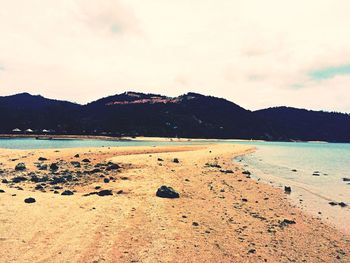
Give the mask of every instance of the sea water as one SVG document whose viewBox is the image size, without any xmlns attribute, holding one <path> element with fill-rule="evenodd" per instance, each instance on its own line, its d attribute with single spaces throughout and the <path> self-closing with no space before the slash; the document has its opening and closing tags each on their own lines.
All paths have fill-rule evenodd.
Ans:
<svg viewBox="0 0 350 263">
<path fill-rule="evenodd" d="M 255 146 L 257 150 L 251 154 L 235 158 L 239 161 L 251 172 L 254 179 L 259 180 L 277 187 L 292 186 L 292 191 L 290 195 L 293 202 L 304 210 L 309 212 L 315 216 L 320 217 L 330 222 L 346 232 L 350 234 L 350 182 L 344 181 L 344 178 L 350 178 L 350 144 L 330 143 L 294 143 L 272 142 L 237 142 Z M 332 206 L 328 203 L 332 201 L 346 203 L 349 207 Z"/>
</svg>

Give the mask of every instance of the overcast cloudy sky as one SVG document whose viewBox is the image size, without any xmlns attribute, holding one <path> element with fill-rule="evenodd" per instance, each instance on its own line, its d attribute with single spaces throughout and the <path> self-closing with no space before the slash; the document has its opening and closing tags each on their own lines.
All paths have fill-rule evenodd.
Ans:
<svg viewBox="0 0 350 263">
<path fill-rule="evenodd" d="M 350 112 L 350 0 L 344 0 L 209 0 L 58 0 L 0 0 L 0 95 L 8 95 L 24 91 L 52 98 L 65 99 L 83 103 L 105 96 L 123 92 L 128 90 L 176 96 L 191 91 L 227 98 L 251 110 L 270 106 L 285 105 L 299 107 Z"/>
</svg>

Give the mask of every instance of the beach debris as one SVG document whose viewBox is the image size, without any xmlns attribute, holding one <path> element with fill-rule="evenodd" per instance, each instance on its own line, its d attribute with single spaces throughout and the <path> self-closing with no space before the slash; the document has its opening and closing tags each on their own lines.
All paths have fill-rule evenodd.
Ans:
<svg viewBox="0 0 350 263">
<path fill-rule="evenodd" d="M 44 157 L 39 157 L 38 160 L 41 161 L 47 161 L 48 159 Z"/>
<path fill-rule="evenodd" d="M 81 161 L 85 163 L 90 163 L 90 160 L 86 158 Z"/>
<path fill-rule="evenodd" d="M 166 198 L 178 198 L 180 197 L 179 193 L 175 191 L 172 187 L 169 187 L 164 185 L 157 189 L 156 195 L 157 197 Z"/>
<path fill-rule="evenodd" d="M 284 187 L 284 191 L 286 194 L 290 194 L 292 190 L 290 186 L 286 186 Z"/>
<path fill-rule="evenodd" d="M 5 191 L 1 189 L 0 188 L 0 193 L 5 193 Z"/>
<path fill-rule="evenodd" d="M 22 171 L 26 170 L 26 168 L 25 163 L 21 163 L 23 162 L 19 163 L 15 166 L 15 170 L 18 171 Z"/>
<path fill-rule="evenodd" d="M 295 224 L 297 223 L 293 220 L 285 219 L 281 222 L 280 223 L 280 227 L 282 227 L 282 228 L 287 226 L 290 225 Z"/>
<path fill-rule="evenodd" d="M 14 177 L 12 180 L 13 183 L 19 183 L 27 180 L 27 178 L 22 176 L 16 176 L 18 177 Z"/>
<path fill-rule="evenodd" d="M 73 192 L 69 190 L 66 190 L 62 192 L 61 195 L 68 195 L 66 196 L 70 195 L 74 195 L 74 193 Z"/>
<path fill-rule="evenodd" d="M 58 163 L 52 163 L 50 166 L 50 170 L 53 171 L 57 171 L 59 168 L 57 164 Z"/>
<path fill-rule="evenodd" d="M 178 158 L 174 158 L 173 161 L 175 163 L 179 163 L 179 159 Z"/>
<path fill-rule="evenodd" d="M 23 202 L 28 203 L 35 203 L 36 202 L 35 198 L 30 197 L 23 200 L 25 201 Z"/>
</svg>

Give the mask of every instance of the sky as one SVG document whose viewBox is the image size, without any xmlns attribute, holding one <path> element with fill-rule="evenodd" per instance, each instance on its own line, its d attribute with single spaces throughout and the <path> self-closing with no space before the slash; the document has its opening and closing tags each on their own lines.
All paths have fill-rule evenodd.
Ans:
<svg viewBox="0 0 350 263">
<path fill-rule="evenodd" d="M 225 98 L 251 110 L 282 105 L 319 110 L 350 112 L 350 0 L 344 0 L 214 0 L 24 0 L 0 0 L 0 92 L 2 96 L 23 92 L 42 95 L 46 97 L 85 103 L 110 95 L 131 91 L 177 96 L 191 91 Z"/>
</svg>

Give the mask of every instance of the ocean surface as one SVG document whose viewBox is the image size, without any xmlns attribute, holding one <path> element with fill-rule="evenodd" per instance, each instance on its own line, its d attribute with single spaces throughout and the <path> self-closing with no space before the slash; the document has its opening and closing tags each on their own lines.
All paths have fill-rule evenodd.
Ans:
<svg viewBox="0 0 350 263">
<path fill-rule="evenodd" d="M 219 143 L 242 144 L 254 146 L 257 150 L 251 154 L 234 158 L 239 162 L 248 170 L 252 173 L 252 178 L 283 189 L 285 185 L 292 187 L 292 193 L 288 195 L 294 204 L 311 214 L 330 222 L 339 228 L 350 234 L 350 210 L 349 206 L 343 208 L 338 205 L 332 206 L 328 203 L 332 201 L 346 203 L 350 206 L 350 182 L 343 181 L 343 178 L 350 178 L 350 144 L 319 143 L 266 142 L 225 140 L 219 141 L 215 140 L 214 143 Z M 45 149 L 80 147 L 101 147 L 124 146 L 145 146 L 199 144 L 208 142 L 163 142 L 141 141 L 118 141 L 96 140 L 61 139 L 49 140 L 36 140 L 32 138 L 21 138 L 19 139 L 0 139 L 0 148 L 19 149 Z"/>
</svg>

